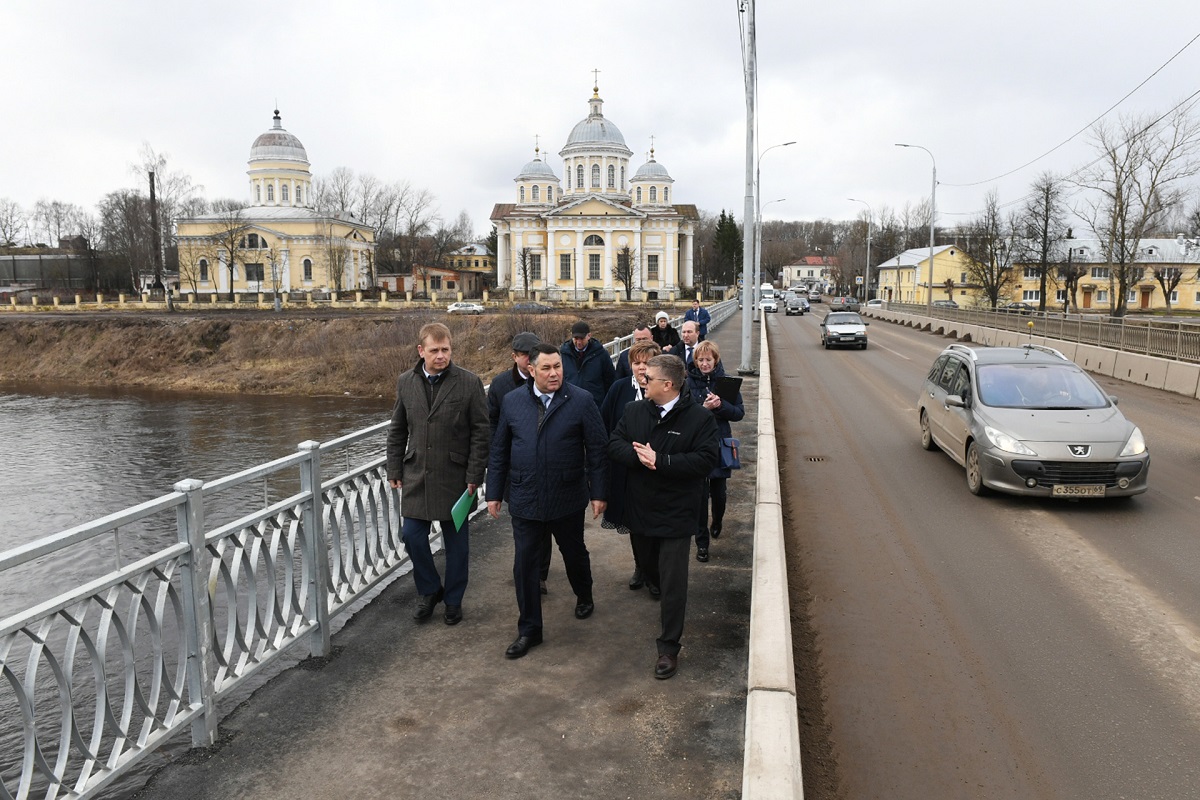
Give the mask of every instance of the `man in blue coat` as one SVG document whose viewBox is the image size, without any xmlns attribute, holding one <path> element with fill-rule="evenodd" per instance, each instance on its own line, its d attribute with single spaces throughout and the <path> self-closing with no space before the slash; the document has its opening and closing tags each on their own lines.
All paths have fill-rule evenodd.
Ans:
<svg viewBox="0 0 1200 800">
<path fill-rule="evenodd" d="M 695 321 L 698 325 L 699 341 L 705 340 L 708 332 L 708 327 L 711 321 L 711 315 L 709 311 L 701 306 L 699 300 L 694 299 L 691 308 L 684 314 L 684 321 Z"/>
<path fill-rule="evenodd" d="M 562 358 L 565 382 L 583 388 L 591 394 L 597 409 L 601 405 L 610 387 L 615 380 L 615 369 L 610 355 L 601 343 L 590 336 L 590 325 L 581 319 L 572 326 L 571 339 L 563 343 L 560 349 Z"/>
<path fill-rule="evenodd" d="M 519 612 L 517 639 L 506 649 L 506 658 L 520 658 L 543 641 L 539 567 L 541 547 L 546 537 L 553 536 L 563 557 L 567 577 L 577 598 L 575 617 L 586 620 L 594 611 L 590 557 L 584 542 L 584 513 L 590 501 L 594 518 L 605 512 L 607 467 L 605 459 L 608 438 L 596 404 L 587 392 L 564 382 L 562 354 L 551 345 L 539 344 L 531 350 L 532 383 L 511 392 L 504 399 L 489 461 L 486 499 L 490 516 L 498 519 L 506 484 L 515 545 L 514 576 Z"/>
</svg>

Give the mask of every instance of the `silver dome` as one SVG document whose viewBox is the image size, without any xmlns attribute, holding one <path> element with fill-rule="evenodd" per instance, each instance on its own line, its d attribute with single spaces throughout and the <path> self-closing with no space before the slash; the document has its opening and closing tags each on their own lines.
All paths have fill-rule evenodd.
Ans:
<svg viewBox="0 0 1200 800">
<path fill-rule="evenodd" d="M 306 150 L 298 138 L 282 128 L 280 115 L 277 109 L 273 118 L 273 125 L 272 129 L 258 136 L 252 146 L 249 161 L 276 161 L 280 160 L 289 161 L 297 161 L 308 164 Z"/>
<path fill-rule="evenodd" d="M 519 174 L 515 180 L 520 181 L 531 180 L 538 181 L 549 180 L 557 182 L 559 179 L 550 166 L 539 159 L 536 158 L 523 166 Z"/>
<path fill-rule="evenodd" d="M 618 145 L 624 148 L 626 144 L 622 134 L 616 125 L 602 117 L 589 117 L 575 124 L 567 140 L 566 147 L 585 144 L 601 144 Z"/>
<path fill-rule="evenodd" d="M 666 168 L 661 164 L 652 159 L 641 166 L 640 166 L 631 179 L 633 181 L 670 181 L 672 180 Z"/>
</svg>

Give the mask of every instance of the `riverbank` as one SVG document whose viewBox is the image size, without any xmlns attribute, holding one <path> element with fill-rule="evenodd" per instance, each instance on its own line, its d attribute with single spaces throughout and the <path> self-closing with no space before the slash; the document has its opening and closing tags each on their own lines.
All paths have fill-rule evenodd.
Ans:
<svg viewBox="0 0 1200 800">
<path fill-rule="evenodd" d="M 343 314 L 257 314 L 101 315 L 77 318 L 64 315 L 0 320 L 0 384 L 52 384 L 82 386 L 128 386 L 174 391 L 259 394 L 391 396 L 398 373 L 415 365 L 417 334 L 423 323 L 445 321 L 454 336 L 454 362 L 488 379 L 511 364 L 510 343 L 516 333 L 526 329 L 557 345 L 569 338 L 570 325 L 578 318 L 588 319 L 594 337 L 604 342 L 629 333 L 638 320 L 652 320 L 653 309 L 626 308 L 530 316 L 502 313 L 463 318 L 420 310 L 383 315 Z"/>
</svg>

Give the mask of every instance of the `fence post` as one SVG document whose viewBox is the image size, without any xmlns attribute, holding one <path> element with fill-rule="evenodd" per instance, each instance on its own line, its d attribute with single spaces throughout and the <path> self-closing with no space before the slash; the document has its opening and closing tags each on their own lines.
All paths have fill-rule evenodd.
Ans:
<svg viewBox="0 0 1200 800">
<path fill-rule="evenodd" d="M 1176 347 L 1175 360 L 1182 360 L 1183 354 L 1182 341 L 1183 322 L 1176 322 L 1177 333 L 1176 340 Z"/>
<path fill-rule="evenodd" d="M 192 722 L 192 744 L 197 747 L 212 745 L 215 739 L 217 717 L 213 681 L 209 668 L 209 649 L 212 642 L 211 613 L 208 588 L 209 559 L 204 543 L 204 515 L 202 491 L 203 481 L 187 479 L 174 484 L 174 490 L 186 494 L 186 501 L 177 508 L 177 526 L 179 541 L 189 546 L 189 552 L 181 558 L 181 573 L 184 632 L 187 651 L 186 669 L 190 705 L 201 707 L 201 714 Z"/>
<path fill-rule="evenodd" d="M 303 507 L 304 558 L 310 563 L 307 616 L 316 622 L 316 627 L 310 636 L 310 650 L 312 655 L 320 657 L 327 655 L 330 649 L 329 605 L 330 572 L 328 552 L 323 526 L 323 499 L 321 485 L 321 464 L 320 443 L 314 440 L 308 440 L 299 444 L 298 449 L 309 454 L 307 459 L 301 466 L 301 490 L 310 497 Z"/>
</svg>

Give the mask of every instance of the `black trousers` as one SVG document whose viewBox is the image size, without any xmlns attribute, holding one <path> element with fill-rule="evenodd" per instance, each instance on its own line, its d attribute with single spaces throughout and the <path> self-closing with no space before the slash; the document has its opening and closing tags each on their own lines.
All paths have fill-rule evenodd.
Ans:
<svg viewBox="0 0 1200 800">
<path fill-rule="evenodd" d="M 543 552 L 551 537 L 558 542 L 568 580 L 579 602 L 592 602 L 592 580 L 589 555 L 584 540 L 584 509 L 554 520 L 544 521 L 512 517 L 515 550 L 513 573 L 519 612 L 518 634 L 525 636 L 541 633 L 543 627 L 539 581 Z"/>
<path fill-rule="evenodd" d="M 710 545 L 710 532 L 708 508 L 710 495 L 712 504 L 712 527 L 721 527 L 727 504 L 727 478 L 706 478 L 700 508 L 700 526 L 697 532 L 696 539 L 697 547 L 707 549 Z"/>
<path fill-rule="evenodd" d="M 691 555 L 691 536 L 668 538 L 644 536 L 631 532 L 631 542 L 637 554 L 643 577 L 647 582 L 657 585 L 661 591 L 661 634 L 657 641 L 658 655 L 678 655 L 684 626 L 687 598 L 688 572 Z"/>
</svg>

